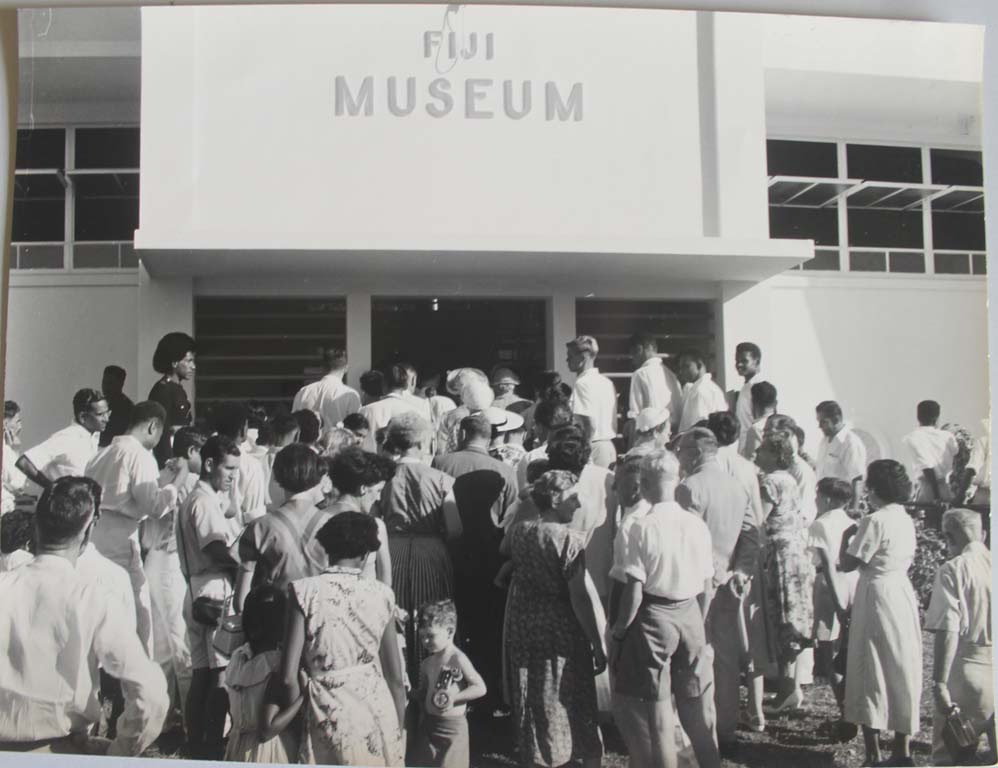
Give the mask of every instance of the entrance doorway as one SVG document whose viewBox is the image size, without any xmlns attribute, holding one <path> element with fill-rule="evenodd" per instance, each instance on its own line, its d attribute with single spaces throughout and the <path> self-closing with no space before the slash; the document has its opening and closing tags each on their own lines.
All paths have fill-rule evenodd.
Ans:
<svg viewBox="0 0 998 768">
<path fill-rule="evenodd" d="M 530 388 L 536 374 L 548 367 L 546 359 L 546 308 L 544 299 L 458 299 L 416 298 L 373 298 L 372 303 L 372 363 L 379 368 L 401 361 L 409 362 L 416 366 L 422 376 L 430 372 L 443 372 L 460 367 L 476 367 L 488 373 L 496 366 L 509 367 L 517 373 L 523 383 L 519 390 L 523 396 L 530 396 Z"/>
</svg>

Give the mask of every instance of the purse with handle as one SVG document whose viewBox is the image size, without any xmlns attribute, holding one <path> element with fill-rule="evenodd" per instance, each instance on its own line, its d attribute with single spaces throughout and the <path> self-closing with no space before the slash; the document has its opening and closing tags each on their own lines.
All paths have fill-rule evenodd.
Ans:
<svg viewBox="0 0 998 768">
<path fill-rule="evenodd" d="M 962 716 L 957 705 L 953 704 L 946 716 L 942 731 L 943 741 L 955 764 L 966 764 L 975 757 L 979 739 L 979 735 L 971 722 Z"/>
</svg>

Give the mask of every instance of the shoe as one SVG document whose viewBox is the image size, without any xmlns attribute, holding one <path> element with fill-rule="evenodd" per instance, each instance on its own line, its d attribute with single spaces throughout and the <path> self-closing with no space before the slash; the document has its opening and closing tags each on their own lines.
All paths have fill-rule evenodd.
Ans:
<svg viewBox="0 0 998 768">
<path fill-rule="evenodd" d="M 835 723 L 834 730 L 836 739 L 840 742 L 851 742 L 857 736 L 859 729 L 858 725 L 844 720 L 840 720 Z"/>
<path fill-rule="evenodd" d="M 747 730 L 757 733 L 762 733 L 765 731 L 766 723 L 765 717 L 757 718 L 753 715 L 748 715 L 739 720 L 739 726 Z"/>
<path fill-rule="evenodd" d="M 781 702 L 768 705 L 763 704 L 763 710 L 766 715 L 775 715 L 799 709 L 803 703 L 804 698 L 803 691 L 798 687 Z"/>
</svg>

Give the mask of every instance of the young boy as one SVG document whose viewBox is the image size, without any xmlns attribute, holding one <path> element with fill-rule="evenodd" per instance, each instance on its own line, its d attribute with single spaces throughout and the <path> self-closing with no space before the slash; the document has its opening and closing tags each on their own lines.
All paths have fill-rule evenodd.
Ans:
<svg viewBox="0 0 998 768">
<path fill-rule="evenodd" d="M 853 501 L 853 491 L 850 483 L 834 478 L 822 478 L 816 486 L 817 517 L 808 530 L 808 545 L 818 571 L 813 590 L 814 612 L 814 637 L 817 642 L 815 656 L 817 670 L 829 680 L 841 712 L 844 695 L 844 675 L 835 671 L 833 660 L 836 653 L 845 640 L 842 630 L 843 621 L 848 613 L 858 578 L 857 572 L 845 573 L 839 572 L 838 561 L 843 535 L 854 523 L 846 511 Z M 855 737 L 855 727 L 841 721 L 839 727 L 843 739 L 851 733 Z"/>
<path fill-rule="evenodd" d="M 453 601 L 445 600 L 424 605 L 420 611 L 419 638 L 430 655 L 422 663 L 420 669 L 420 683 L 415 699 L 421 710 L 418 728 L 412 744 L 412 753 L 406 763 L 415 765 L 448 768 L 468 768 L 470 761 L 468 724 L 465 716 L 467 702 L 484 697 L 487 691 L 484 682 L 464 653 L 454 646 L 454 637 L 457 626 L 457 615 Z"/>
</svg>

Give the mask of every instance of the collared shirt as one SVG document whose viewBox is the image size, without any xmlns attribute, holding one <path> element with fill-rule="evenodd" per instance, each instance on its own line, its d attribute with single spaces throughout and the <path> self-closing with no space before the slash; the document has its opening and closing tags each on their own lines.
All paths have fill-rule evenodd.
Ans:
<svg viewBox="0 0 998 768">
<path fill-rule="evenodd" d="M 569 404 L 573 414 L 583 415 L 590 419 L 593 430 L 592 441 L 611 440 L 616 436 L 616 391 L 611 380 L 600 373 L 598 368 L 593 367 L 578 375 L 573 393 Z"/>
<path fill-rule="evenodd" d="M 991 553 L 982 542 L 969 542 L 959 555 L 942 565 L 937 572 L 930 603 L 924 623 L 926 629 L 959 633 L 960 638 L 975 645 L 992 646 L 991 586 L 992 582 Z"/>
<path fill-rule="evenodd" d="M 23 491 L 27 483 L 27 478 L 15 465 L 19 454 L 5 441 L 3 442 L 2 465 L 2 485 L 0 505 L 0 515 L 11 511 L 15 508 L 17 494 Z"/>
<path fill-rule="evenodd" d="M 967 466 L 975 470 L 977 486 L 990 490 L 991 459 L 990 454 L 990 419 L 983 419 L 984 435 L 974 440 Z"/>
<path fill-rule="evenodd" d="M 731 571 L 736 570 L 746 574 L 755 572 L 760 540 L 759 528 L 755 521 L 755 514 L 748 494 L 738 481 L 724 470 L 713 456 L 705 461 L 679 485 L 676 491 L 676 501 L 685 509 L 701 518 L 709 529 L 713 550 L 716 586 L 725 583 Z"/>
<path fill-rule="evenodd" d="M 646 361 L 632 373 L 629 399 L 628 418 L 635 418 L 643 409 L 652 407 L 659 408 L 664 407 L 669 409 L 672 423 L 678 423 L 681 417 L 682 397 L 681 385 L 673 372 L 666 366 L 661 358 L 655 357 Z"/>
<path fill-rule="evenodd" d="M 768 381 L 760 370 L 755 375 L 745 381 L 738 394 L 735 407 L 735 414 L 740 426 L 738 449 L 746 458 L 752 458 L 746 455 L 745 448 L 751 430 L 755 422 L 751 393 L 752 385 Z"/>
<path fill-rule="evenodd" d="M 496 408 L 507 409 L 512 405 L 523 402 L 530 402 L 516 394 L 514 391 L 495 397 L 492 404 Z"/>
<path fill-rule="evenodd" d="M 908 454 L 908 464 L 912 479 L 919 479 L 925 469 L 931 469 L 939 480 L 944 480 L 952 468 L 953 459 L 959 450 L 954 434 L 932 426 L 920 426 L 901 440 Z"/>
<path fill-rule="evenodd" d="M 724 393 L 714 381 L 710 373 L 705 373 L 701 378 L 694 382 L 688 383 L 683 387 L 682 414 L 679 427 L 680 432 L 690 429 L 698 422 L 707 418 L 711 413 L 729 410 L 727 400 Z"/>
<path fill-rule="evenodd" d="M 865 445 L 849 426 L 844 426 L 831 439 L 826 437 L 820 442 L 817 460 L 817 480 L 829 477 L 836 478 L 851 483 L 856 477 L 865 477 L 867 466 L 867 457 Z"/>
<path fill-rule="evenodd" d="M 242 527 L 235 517 L 227 517 L 225 513 L 225 499 L 204 480 L 200 480 L 179 510 L 177 524 L 178 553 L 180 557 L 181 570 L 189 577 L 192 597 L 207 595 L 224 599 L 231 595 L 232 589 L 227 570 L 216 563 L 214 559 L 204 551 L 207 545 L 215 541 L 221 541 L 230 550 L 241 535 Z"/>
<path fill-rule="evenodd" d="M 756 451 L 762 442 L 766 423 L 769 417 L 768 415 L 753 422 L 744 437 L 744 442 L 740 436 L 739 447 L 739 453 L 745 458 L 750 461 L 754 461 Z"/>
<path fill-rule="evenodd" d="M 32 741 L 64 737 L 72 733 L 86 733 L 100 718 L 98 666 L 121 682 L 126 707 L 118 722 L 117 733 L 108 754 L 137 756 L 157 738 L 169 705 L 166 682 L 160 667 L 148 658 L 135 631 L 129 631 L 129 614 L 117 600 L 111 599 L 98 581 L 81 575 L 67 559 L 54 555 L 40 555 L 28 564 L 0 576 L 0 635 L 5 639 L 5 652 L 0 655 L 0 741 Z"/>
<path fill-rule="evenodd" d="M 642 583 L 644 593 L 673 600 L 683 600 L 695 597 L 703 592 L 705 581 L 714 575 L 711 536 L 707 526 L 699 517 L 685 510 L 677 502 L 669 501 L 654 505 L 648 513 L 634 524 L 629 534 L 624 573 Z"/>
<path fill-rule="evenodd" d="M 426 399 L 408 391 L 401 392 L 401 398 L 412 406 L 413 409 L 429 422 L 432 420 L 432 412 L 430 402 Z"/>
<path fill-rule="evenodd" d="M 754 511 L 757 524 L 761 526 L 764 522 L 764 516 L 759 481 L 759 470 L 755 464 L 741 456 L 737 450 L 737 444 L 718 447 L 717 460 L 722 469 L 739 482 L 749 496 Z"/>
<path fill-rule="evenodd" d="M 28 450 L 24 454 L 41 473 L 51 481 L 67 476 L 83 476 L 88 463 L 98 451 L 99 433 L 91 433 L 78 423 L 74 423 L 54 433 L 42 443 Z"/>
<path fill-rule="evenodd" d="M 377 449 L 376 437 L 378 430 L 383 429 L 388 425 L 392 418 L 403 413 L 414 412 L 426 418 L 424 411 L 415 405 L 401 393 L 392 392 L 379 400 L 364 406 L 360 409 L 360 413 L 366 417 L 370 425 L 369 433 L 363 445 L 364 450 L 374 453 Z"/>
<path fill-rule="evenodd" d="M 361 399 L 357 392 L 343 382 L 341 373 L 329 373 L 320 380 L 300 388 L 293 401 L 293 411 L 304 410 L 311 410 L 319 414 L 324 428 L 334 427 L 348 415 L 357 412 L 361 409 Z"/>
<path fill-rule="evenodd" d="M 651 504 L 642 498 L 637 503 L 623 511 L 620 524 L 613 542 L 613 564 L 609 572 L 609 577 L 619 582 L 626 583 L 625 567 L 628 560 L 628 552 L 629 536 L 631 529 L 637 522 L 645 517 L 652 508 Z"/>
<path fill-rule="evenodd" d="M 172 554 L 177 553 L 176 524 L 177 511 L 200 480 L 196 474 L 188 474 L 185 481 L 177 490 L 177 500 L 168 512 L 160 518 L 149 518 L 142 524 L 141 533 L 143 548 L 151 550 L 160 550 Z M 164 484 L 169 471 L 165 468 L 160 475 L 160 483 Z"/>
<path fill-rule="evenodd" d="M 240 465 L 239 472 L 232 485 L 229 496 L 231 508 L 236 511 L 242 525 L 246 525 L 265 514 L 268 494 L 268 481 L 266 473 L 260 459 L 242 450 L 239 459 Z"/>
<path fill-rule="evenodd" d="M 86 475 L 100 484 L 102 489 L 101 510 L 103 516 L 92 534 L 92 540 L 101 553 L 113 559 L 124 557 L 131 551 L 130 540 L 138 541 L 138 527 L 140 522 L 149 517 L 158 518 L 166 514 L 176 502 L 177 492 L 173 484 L 161 488 L 159 482 L 160 472 L 153 453 L 131 435 L 115 437 L 110 446 L 101 450 L 86 466 Z"/>
</svg>

